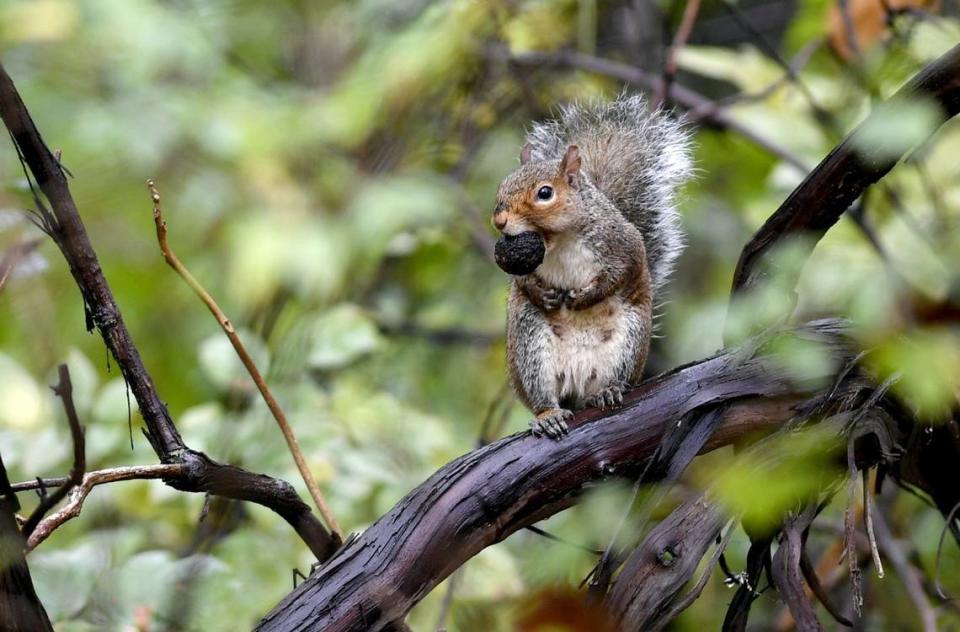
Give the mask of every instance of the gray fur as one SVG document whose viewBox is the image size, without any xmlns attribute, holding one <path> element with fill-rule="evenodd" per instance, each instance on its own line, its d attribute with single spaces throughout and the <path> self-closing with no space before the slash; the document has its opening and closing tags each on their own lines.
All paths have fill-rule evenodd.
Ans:
<svg viewBox="0 0 960 632">
<path fill-rule="evenodd" d="M 664 112 L 649 112 L 642 97 L 623 97 L 609 104 L 575 105 L 563 109 L 558 120 L 533 125 L 522 155 L 521 166 L 501 182 L 495 213 L 507 213 L 500 227 L 508 235 L 534 229 L 546 238 L 547 247 L 543 261 L 532 274 L 514 277 L 508 304 L 507 349 L 511 380 L 522 402 L 538 416 L 530 422 L 535 434 L 561 438 L 573 411 L 588 406 L 620 406 L 623 388 L 640 380 L 652 333 L 652 311 L 683 244 L 675 202 L 675 188 L 691 175 L 688 133 Z M 563 190 L 552 206 L 540 210 L 528 201 L 534 190 L 546 181 Z"/>
<path fill-rule="evenodd" d="M 573 104 L 562 108 L 559 119 L 534 124 L 527 137 L 531 163 L 557 164 L 569 145 L 577 145 L 583 158 L 583 171 L 589 180 L 620 213 L 639 229 L 644 239 L 653 290 L 656 295 L 666 282 L 683 247 L 683 238 L 676 206 L 676 189 L 692 175 L 690 152 L 690 136 L 680 123 L 661 110 L 651 112 L 642 96 L 622 96 L 617 100 L 604 104 Z"/>
</svg>

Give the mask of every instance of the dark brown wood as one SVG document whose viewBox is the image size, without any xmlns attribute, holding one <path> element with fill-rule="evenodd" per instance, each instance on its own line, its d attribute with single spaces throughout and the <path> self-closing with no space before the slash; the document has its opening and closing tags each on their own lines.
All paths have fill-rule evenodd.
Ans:
<svg viewBox="0 0 960 632">
<path fill-rule="evenodd" d="M 717 507 L 702 497 L 683 504 L 653 528 L 642 544 L 634 550 L 625 563 L 607 599 L 608 607 L 622 630 L 647 630 L 668 610 L 675 596 L 692 577 L 707 550 L 714 541 L 725 520 Z"/>
<path fill-rule="evenodd" d="M 867 150 L 863 135 L 863 127 L 882 114 L 875 112 L 827 156 L 788 197 L 758 231 L 742 251 L 733 280 L 733 291 L 737 293 L 755 286 L 771 274 L 769 258 L 772 249 L 789 237 L 800 235 L 807 237 L 808 253 L 825 233 L 866 189 L 889 172 L 902 157 Z M 941 107 L 945 120 L 960 113 L 960 46 L 956 46 L 923 69 L 895 95 L 894 100 L 924 99 L 933 100 Z M 793 288 L 796 279 L 785 279 L 784 283 Z"/>
<path fill-rule="evenodd" d="M 43 140 L 7 71 L 0 64 L 0 116 L 10 133 L 23 161 L 34 177 L 40 190 L 51 206 L 48 210 L 38 194 L 35 198 L 43 225 L 60 249 L 82 294 L 89 327 L 97 327 L 139 406 L 146 429 L 146 435 L 161 462 L 184 464 L 184 475 L 175 479 L 165 479 L 166 483 L 181 491 L 208 493 L 258 503 L 275 511 L 291 525 L 320 560 L 326 559 L 339 545 L 339 539 L 332 536 L 288 482 L 219 463 L 185 445 L 145 366 L 126 326 L 72 197 L 64 171 Z"/>
<path fill-rule="evenodd" d="M 800 566 L 804 543 L 803 532 L 810 526 L 817 514 L 817 505 L 809 505 L 798 515 L 788 517 L 782 529 L 782 537 L 779 548 L 773 558 L 771 566 L 772 580 L 785 601 L 796 624 L 797 632 L 820 632 L 824 629 L 817 617 L 813 605 L 806 595 Z"/>
<path fill-rule="evenodd" d="M 16 497 L 10 485 L 2 459 L 0 457 L 0 630 L 7 632 L 52 632 L 53 628 L 42 604 L 36 594 L 24 555 L 25 539 L 18 527 L 15 516 L 20 507 Z"/>
<path fill-rule="evenodd" d="M 729 443 L 792 417 L 789 409 L 769 405 L 788 396 L 805 396 L 823 384 L 793 382 L 780 363 L 756 354 L 761 345 L 755 340 L 739 349 L 681 368 L 630 391 L 623 409 L 603 415 L 593 411 L 577 416 L 569 435 L 559 442 L 536 438 L 528 433 L 514 435 L 460 457 L 434 474 L 355 540 L 347 545 L 276 607 L 260 624 L 259 630 L 380 630 L 390 620 L 401 619 L 410 608 L 449 574 L 481 550 L 523 528 L 571 506 L 588 484 L 613 476 L 634 476 L 657 448 L 666 430 L 696 410 L 732 401 L 718 432 Z M 820 341 L 835 357 L 846 358 L 852 353 L 836 321 L 820 321 L 794 332 L 799 337 Z M 762 418 L 747 410 L 756 403 L 769 411 L 785 411 L 781 419 Z M 743 424 L 741 417 L 757 420 L 757 425 Z"/>
</svg>

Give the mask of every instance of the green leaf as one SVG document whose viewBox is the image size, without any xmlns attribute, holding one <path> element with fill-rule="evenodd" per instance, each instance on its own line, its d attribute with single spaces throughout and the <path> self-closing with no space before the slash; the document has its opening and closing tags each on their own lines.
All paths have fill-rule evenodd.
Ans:
<svg viewBox="0 0 960 632">
<path fill-rule="evenodd" d="M 358 306 L 350 304 L 340 304 L 332 308 L 316 319 L 311 329 L 308 360 L 308 366 L 313 369 L 329 370 L 343 367 L 366 355 L 374 352 L 381 347 L 383 340 L 376 325 L 368 315 Z"/>
<path fill-rule="evenodd" d="M 249 388 L 255 388 L 252 379 L 226 335 L 219 331 L 209 337 L 201 343 L 198 352 L 200 367 L 205 377 L 220 391 L 227 391 L 239 385 L 244 385 Z M 270 353 L 264 342 L 251 332 L 238 329 L 237 334 L 262 375 L 268 375 L 270 363 Z"/>
</svg>

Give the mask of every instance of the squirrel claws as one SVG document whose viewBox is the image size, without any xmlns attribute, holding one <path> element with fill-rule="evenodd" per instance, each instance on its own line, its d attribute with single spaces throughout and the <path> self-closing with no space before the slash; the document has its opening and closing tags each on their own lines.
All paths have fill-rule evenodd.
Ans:
<svg viewBox="0 0 960 632">
<path fill-rule="evenodd" d="M 586 292 L 588 288 L 582 288 L 580 289 L 572 289 L 567 291 L 564 300 L 565 306 L 569 309 L 575 309 L 578 305 L 579 300 Z"/>
<path fill-rule="evenodd" d="M 619 408 L 623 402 L 623 393 L 624 387 L 620 384 L 611 384 L 597 393 L 586 401 L 586 407 L 595 407 L 603 410 Z"/>
<path fill-rule="evenodd" d="M 567 293 L 557 288 L 545 288 L 542 293 L 542 300 L 543 306 L 546 311 L 555 311 L 564 305 L 567 299 Z"/>
<path fill-rule="evenodd" d="M 572 411 L 566 409 L 554 408 L 539 413 L 536 418 L 530 420 L 529 424 L 534 435 L 538 437 L 546 436 L 557 441 L 569 432 L 567 421 L 572 419 L 574 415 Z"/>
</svg>

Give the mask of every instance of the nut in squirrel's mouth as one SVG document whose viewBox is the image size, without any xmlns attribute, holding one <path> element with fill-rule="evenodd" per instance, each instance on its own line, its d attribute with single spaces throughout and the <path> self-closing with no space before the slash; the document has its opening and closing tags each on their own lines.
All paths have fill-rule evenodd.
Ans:
<svg viewBox="0 0 960 632">
<path fill-rule="evenodd" d="M 503 234 L 495 244 L 494 257 L 498 266 L 506 272 L 515 276 L 522 276 L 532 273 L 543 261 L 546 251 L 546 239 L 537 231 L 525 231 L 514 235 Z"/>
</svg>

